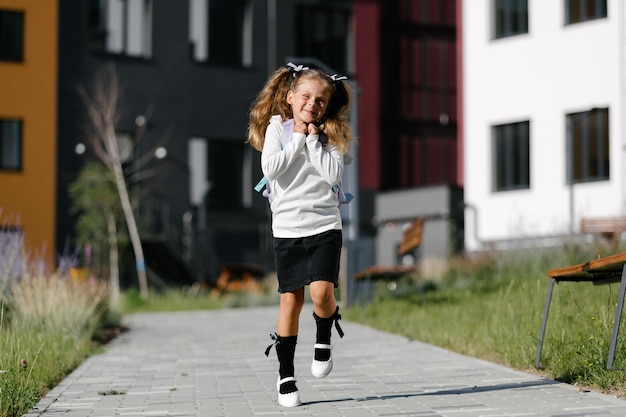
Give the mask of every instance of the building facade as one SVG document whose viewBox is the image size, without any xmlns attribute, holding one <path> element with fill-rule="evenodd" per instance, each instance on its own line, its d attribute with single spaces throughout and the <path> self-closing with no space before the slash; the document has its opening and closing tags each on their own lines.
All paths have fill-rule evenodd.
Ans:
<svg viewBox="0 0 626 417">
<path fill-rule="evenodd" d="M 5 243 L 15 238 L 25 241 L 27 249 L 26 254 L 33 262 L 43 262 L 49 269 L 54 265 L 55 247 L 53 242 L 57 231 L 55 225 L 56 202 L 55 181 L 57 166 L 55 157 L 57 146 L 56 128 L 57 124 L 57 63 L 58 1 L 2 0 L 0 6 L 0 230 Z"/>
<path fill-rule="evenodd" d="M 427 217 L 421 254 L 423 258 L 445 258 L 462 250 L 463 240 L 463 148 L 461 98 L 463 80 L 461 76 L 462 54 L 460 32 L 462 2 L 453 0 L 437 1 L 398 1 L 356 0 L 353 4 L 355 28 L 355 73 L 359 86 L 358 141 L 360 194 L 359 208 L 361 239 L 355 245 L 356 259 L 363 258 L 380 265 L 392 265 L 396 263 L 395 249 L 401 239 L 403 227 L 419 216 Z M 363 265 L 358 263 L 349 267 L 360 269 Z"/>
<path fill-rule="evenodd" d="M 464 9 L 463 16 L 465 147 L 466 246 L 469 251 L 540 244 L 580 233 L 581 220 L 591 218 L 619 218 L 624 216 L 626 197 L 624 106 L 626 79 L 624 47 L 626 33 L 624 29 L 625 5 L 619 0 L 597 0 L 545 2 L 537 0 L 481 0 Z"/>
<path fill-rule="evenodd" d="M 77 82 L 89 84 L 101 66 L 114 65 L 125 88 L 126 112 L 120 121 L 119 133 L 132 139 L 139 121 L 148 123 L 145 135 L 135 146 L 129 161 L 131 172 L 137 164 L 137 178 L 144 169 L 160 173 L 156 178 L 138 180 L 135 189 L 139 196 L 138 218 L 144 223 L 144 245 L 150 248 L 155 237 L 160 243 L 157 257 L 164 256 L 163 244 L 189 262 L 198 279 L 215 280 L 220 264 L 230 263 L 272 265 L 271 236 L 266 200 L 253 190 L 254 183 L 261 178 L 259 153 L 246 144 L 248 111 L 254 97 L 270 74 L 290 56 L 315 57 L 340 72 L 348 71 L 348 48 L 350 37 L 350 2 L 316 1 L 191 0 L 187 2 L 142 0 L 131 1 L 111 0 L 92 1 L 64 0 L 61 5 L 60 111 L 71 115 L 80 104 L 72 90 Z M 59 166 L 69 170 L 64 174 L 61 170 L 58 188 L 61 195 L 80 158 L 73 151 L 76 143 L 68 142 L 65 152 L 59 154 Z M 59 136 L 68 141 L 81 142 L 81 134 L 75 121 L 67 117 L 59 128 Z M 166 149 L 164 159 L 153 158 L 144 166 L 137 161 L 148 159 L 157 147 Z M 62 225 L 68 208 L 60 208 L 58 223 Z"/>
<path fill-rule="evenodd" d="M 219 264 L 230 263 L 272 265 L 271 234 L 267 201 L 252 189 L 261 174 L 258 153 L 245 143 L 249 106 L 269 75 L 289 60 L 316 65 L 349 76 L 355 91 L 351 119 L 358 140 L 351 151 L 357 158 L 344 177 L 357 197 L 345 210 L 345 239 L 353 242 L 367 240 L 371 252 L 367 262 L 394 262 L 385 254 L 409 217 L 429 215 L 424 251 L 442 257 L 461 250 L 463 195 L 463 116 L 459 105 L 462 92 L 461 1 L 452 0 L 433 1 L 411 0 L 190 0 L 184 3 L 177 0 L 61 0 L 47 11 L 30 11 L 30 3 L 0 0 L 0 10 L 25 12 L 24 28 L 41 31 L 45 39 L 26 36 L 47 61 L 37 63 L 37 83 L 47 82 L 44 97 L 41 85 L 27 82 L 40 99 L 35 107 L 28 94 L 18 100 L 31 100 L 23 110 L 47 119 L 35 125 L 48 136 L 36 134 L 38 151 L 30 150 L 31 140 L 23 140 L 23 169 L 0 171 L 1 189 L 37 190 L 48 199 L 35 203 L 37 217 L 24 208 L 30 203 L 3 195 L 2 210 L 22 215 L 24 225 L 39 222 L 25 228 L 46 232 L 39 240 L 46 242 L 52 256 L 75 246 L 75 219 L 68 190 L 86 160 L 94 157 L 85 132 L 85 107 L 79 91 L 93 91 L 103 68 L 114 68 L 121 86 L 120 115 L 116 134 L 121 145 L 133 143 L 123 160 L 142 233 L 149 268 L 151 258 L 174 264 L 173 255 L 189 265 L 194 279 L 213 279 Z M 24 117 L 13 96 L 19 71 L 29 73 L 30 60 L 6 63 L 0 59 L 1 80 L 12 94 L 0 96 L 0 118 L 15 120 Z M 46 170 L 37 186 L 23 182 L 30 173 L 26 163 L 32 157 L 46 158 L 36 166 Z M 45 15 L 45 22 L 28 19 L 28 15 Z M 374 240 L 381 241 L 386 250 L 376 250 Z M 31 132 L 22 121 L 24 139 Z M 400 212 L 381 208 L 401 206 Z"/>
</svg>

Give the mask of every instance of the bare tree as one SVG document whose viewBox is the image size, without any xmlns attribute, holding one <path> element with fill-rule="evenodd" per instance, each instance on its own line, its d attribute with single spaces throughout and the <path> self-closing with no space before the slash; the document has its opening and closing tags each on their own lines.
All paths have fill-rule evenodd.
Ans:
<svg viewBox="0 0 626 417">
<path fill-rule="evenodd" d="M 87 139 L 97 156 L 113 173 L 124 216 L 135 257 L 140 294 L 143 299 L 147 299 L 149 294 L 143 249 L 124 174 L 123 165 L 116 131 L 120 116 L 119 108 L 121 91 L 120 83 L 115 69 L 113 65 L 104 67 L 96 76 L 92 91 L 88 92 L 83 88 L 79 88 L 79 92 L 83 100 L 87 113 L 90 126 L 86 129 Z M 137 124 L 136 138 L 142 137 L 148 123 Z"/>
</svg>

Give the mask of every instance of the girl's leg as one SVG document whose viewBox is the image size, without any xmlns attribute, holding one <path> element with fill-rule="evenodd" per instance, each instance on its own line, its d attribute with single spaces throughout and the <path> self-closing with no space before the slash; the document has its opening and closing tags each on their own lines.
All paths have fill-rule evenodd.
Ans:
<svg viewBox="0 0 626 417">
<path fill-rule="evenodd" d="M 315 281 L 310 284 L 311 297 L 314 305 L 313 312 L 313 316 L 316 322 L 317 329 L 316 334 L 315 353 L 311 368 L 312 374 L 317 377 L 324 377 L 328 375 L 332 369 L 331 346 L 330 342 L 332 326 L 333 322 L 339 319 L 338 308 L 334 295 L 334 287 L 333 283 L 324 281 Z M 339 336 L 343 336 L 342 331 Z"/>
<path fill-rule="evenodd" d="M 327 281 L 315 281 L 310 283 L 310 293 L 313 304 L 313 312 L 320 317 L 329 317 L 334 314 L 337 306 L 334 294 L 334 284 Z"/>
<path fill-rule="evenodd" d="M 277 334 L 281 336 L 294 336 L 298 335 L 299 323 L 299 318 L 304 302 L 304 286 L 292 292 L 280 293 L 280 305 L 276 328 L 277 330 Z"/>
<path fill-rule="evenodd" d="M 304 301 L 304 287 L 293 292 L 282 293 L 280 297 L 280 305 L 277 323 L 277 338 L 276 349 L 279 362 L 279 378 L 278 383 L 279 399 L 279 403 L 284 406 L 290 407 L 299 405 L 300 401 L 295 379 L 294 358 L 298 332 L 299 317 Z"/>
</svg>

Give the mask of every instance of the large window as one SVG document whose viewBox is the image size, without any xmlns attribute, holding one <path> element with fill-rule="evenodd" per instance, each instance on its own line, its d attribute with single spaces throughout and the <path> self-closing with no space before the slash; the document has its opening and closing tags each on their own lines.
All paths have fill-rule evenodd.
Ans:
<svg viewBox="0 0 626 417">
<path fill-rule="evenodd" d="M 190 0 L 190 39 L 193 59 L 198 62 L 206 62 L 217 65 L 248 67 L 252 65 L 252 2 L 248 0 Z"/>
<path fill-rule="evenodd" d="M 350 14 L 348 9 L 316 6 L 303 6 L 298 7 L 297 18 L 297 55 L 304 57 L 315 57 L 333 69 L 345 74 L 349 72 L 348 55 L 350 40 Z"/>
<path fill-rule="evenodd" d="M 14 61 L 19 62 L 23 61 L 24 51 L 23 53 L 24 43 L 24 12 L 14 11 L 0 10 L 0 61 Z"/>
<path fill-rule="evenodd" d="M 94 51 L 133 57 L 150 58 L 152 51 L 152 0 L 90 0 L 89 7 L 89 40 L 90 48 Z"/>
<path fill-rule="evenodd" d="M 494 126 L 492 130 L 493 134 L 493 186 L 495 191 L 502 191 L 522 189 L 530 188 L 529 161 L 530 148 L 529 125 L 529 121 Z"/>
<path fill-rule="evenodd" d="M 500 38 L 512 36 L 520 34 L 528 33 L 528 0 L 494 0 L 495 11 L 494 12 L 494 38 Z"/>
<path fill-rule="evenodd" d="M 22 123 L 20 120 L 0 119 L 0 170 L 6 170 L 17 171 L 22 169 Z"/>
<path fill-rule="evenodd" d="M 228 209 L 241 208 L 243 204 L 243 173 L 244 145 L 238 141 L 226 140 L 208 140 L 208 179 L 209 189 L 207 202 L 207 206 L 213 208 Z"/>
<path fill-rule="evenodd" d="M 567 179 L 569 184 L 583 182 L 609 180 L 609 114 L 608 109 L 593 109 L 589 111 L 570 114 L 566 115 L 567 149 L 568 160 Z"/>
<path fill-rule="evenodd" d="M 603 18 L 607 17 L 607 0 L 565 0 L 565 23 L 570 24 L 582 22 L 595 19 Z"/>
</svg>

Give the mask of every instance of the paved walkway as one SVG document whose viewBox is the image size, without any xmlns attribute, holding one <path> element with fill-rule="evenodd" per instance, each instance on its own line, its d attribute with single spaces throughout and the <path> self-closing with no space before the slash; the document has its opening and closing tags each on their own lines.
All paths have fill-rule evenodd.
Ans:
<svg viewBox="0 0 626 417">
<path fill-rule="evenodd" d="M 267 359 L 262 352 L 270 342 L 269 333 L 273 330 L 277 308 L 271 307 L 193 312 L 144 314 L 128 317 L 131 330 L 112 342 L 103 353 L 90 358 L 43 399 L 27 416 L 105 417 L 124 416 L 194 416 L 203 417 L 234 416 L 386 416 L 453 417 L 488 416 L 626 416 L 626 401 L 593 392 L 579 392 L 575 387 L 507 368 L 348 322 L 341 321 L 347 336 L 340 340 L 333 330 L 335 369 L 326 379 L 316 379 L 310 375 L 309 369 L 314 339 L 314 326 L 309 306 L 305 306 L 296 356 L 296 370 L 303 406 L 289 409 L 281 408 L 276 401 L 275 385 L 277 374 L 277 361 L 274 349 Z"/>
</svg>

